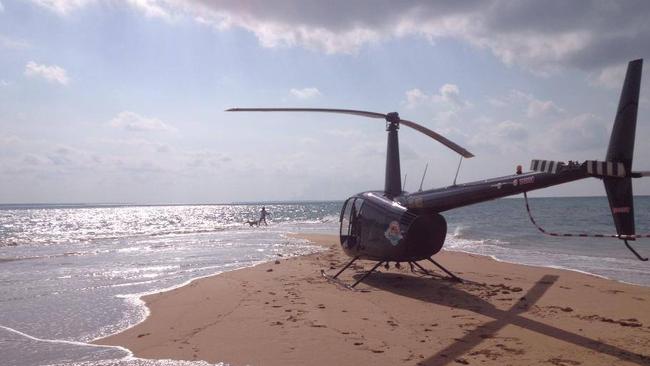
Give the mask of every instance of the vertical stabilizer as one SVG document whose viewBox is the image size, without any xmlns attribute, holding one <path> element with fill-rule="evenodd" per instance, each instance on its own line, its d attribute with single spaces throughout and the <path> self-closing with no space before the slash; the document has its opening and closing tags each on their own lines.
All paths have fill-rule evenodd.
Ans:
<svg viewBox="0 0 650 366">
<path fill-rule="evenodd" d="M 636 125 L 643 60 L 639 59 L 629 62 L 628 67 L 610 140 L 606 156 L 606 162 L 622 162 L 626 171 L 631 173 L 634 150 Z M 604 183 L 617 232 L 620 235 L 635 235 L 633 195 L 631 180 L 629 176 L 622 178 L 604 177 Z"/>
</svg>

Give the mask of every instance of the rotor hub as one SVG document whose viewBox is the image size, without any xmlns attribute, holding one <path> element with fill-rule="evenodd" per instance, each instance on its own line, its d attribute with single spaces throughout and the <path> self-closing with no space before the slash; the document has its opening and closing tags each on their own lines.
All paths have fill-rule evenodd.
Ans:
<svg viewBox="0 0 650 366">
<path fill-rule="evenodd" d="M 387 123 L 386 125 L 386 129 L 387 131 L 400 129 L 399 128 L 400 118 L 398 113 L 396 112 L 389 112 L 391 113 L 387 113 L 385 118 Z"/>
</svg>

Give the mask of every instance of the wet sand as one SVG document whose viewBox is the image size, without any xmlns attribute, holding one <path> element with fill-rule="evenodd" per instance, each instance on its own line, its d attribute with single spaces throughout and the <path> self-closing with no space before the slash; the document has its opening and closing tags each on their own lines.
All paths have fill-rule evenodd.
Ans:
<svg viewBox="0 0 650 366">
<path fill-rule="evenodd" d="M 349 260 L 338 247 L 338 236 L 311 235 L 306 238 L 327 248 L 324 252 L 272 262 L 193 281 L 184 287 L 143 297 L 152 314 L 145 321 L 123 332 L 100 340 L 95 343 L 125 346 L 138 357 L 224 362 L 233 365 L 517 365 L 650 365 L 650 288 L 625 284 L 571 271 L 509 264 L 476 255 L 444 251 L 435 256 L 436 260 L 467 281 L 461 284 L 450 280 L 428 263 L 421 264 L 441 275 L 435 278 L 411 273 L 407 265 L 374 273 L 352 291 L 327 281 L 320 273 L 321 268 L 333 274 Z M 342 280 L 350 282 L 372 267 L 372 262 L 360 261 L 339 276 Z"/>
</svg>

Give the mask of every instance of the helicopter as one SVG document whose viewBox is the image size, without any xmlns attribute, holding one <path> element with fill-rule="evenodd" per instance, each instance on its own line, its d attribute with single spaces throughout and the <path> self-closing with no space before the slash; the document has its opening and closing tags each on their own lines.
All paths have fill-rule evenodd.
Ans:
<svg viewBox="0 0 650 366">
<path fill-rule="evenodd" d="M 548 187 L 591 177 L 603 180 L 616 231 L 611 237 L 623 240 L 628 249 L 640 260 L 648 260 L 637 253 L 628 242 L 647 235 L 637 235 L 635 231 L 633 194 L 631 179 L 650 176 L 650 172 L 633 172 L 632 168 L 637 114 L 643 59 L 637 59 L 629 62 L 611 135 L 604 161 L 590 160 L 582 162 L 563 162 L 544 160 L 532 160 L 530 172 L 523 172 L 519 168 L 515 174 L 466 183 L 453 185 L 446 187 L 410 193 L 403 191 L 401 180 L 398 133 L 400 126 L 409 127 L 441 143 L 461 156 L 460 160 L 475 156 L 466 149 L 437 133 L 417 123 L 401 118 L 397 112 L 383 113 L 346 109 L 312 108 L 230 108 L 226 112 L 316 112 L 346 114 L 385 120 L 387 135 L 387 147 L 384 189 L 358 193 L 345 200 L 340 215 L 340 244 L 344 253 L 352 259 L 332 277 L 322 272 L 329 280 L 336 280 L 339 275 L 358 260 L 369 260 L 377 263 L 347 288 L 353 288 L 383 264 L 388 268 L 388 262 L 408 263 L 413 271 L 415 266 L 425 274 L 432 274 L 417 262 L 427 260 L 445 272 L 452 280 L 463 282 L 460 278 L 431 258 L 442 249 L 447 233 L 447 222 L 441 213 L 456 208 Z"/>
</svg>

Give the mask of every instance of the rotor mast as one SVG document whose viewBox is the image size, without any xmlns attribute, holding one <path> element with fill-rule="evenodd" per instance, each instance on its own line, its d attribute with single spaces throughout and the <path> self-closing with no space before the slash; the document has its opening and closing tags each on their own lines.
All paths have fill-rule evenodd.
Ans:
<svg viewBox="0 0 650 366">
<path fill-rule="evenodd" d="M 385 186 L 384 191 L 387 197 L 392 198 L 399 196 L 402 192 L 401 180 L 400 161 L 399 151 L 398 132 L 400 119 L 398 113 L 394 112 L 386 114 L 386 131 L 388 132 L 387 143 L 386 165 L 385 178 Z"/>
</svg>

